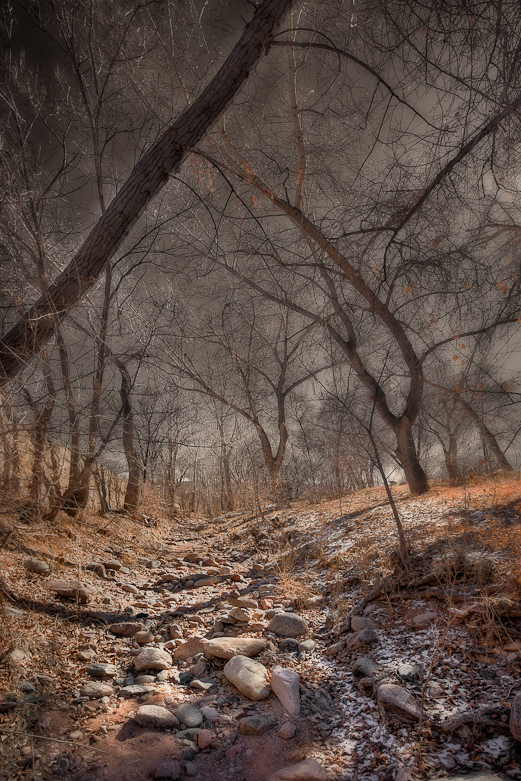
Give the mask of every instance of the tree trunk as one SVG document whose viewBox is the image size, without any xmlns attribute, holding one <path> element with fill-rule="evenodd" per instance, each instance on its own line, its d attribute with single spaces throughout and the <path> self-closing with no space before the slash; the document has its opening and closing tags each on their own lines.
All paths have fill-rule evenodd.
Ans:
<svg viewBox="0 0 521 781">
<path fill-rule="evenodd" d="M 458 400 L 460 404 L 468 413 L 476 425 L 483 439 L 487 444 L 497 461 L 498 467 L 503 471 L 513 471 L 513 467 L 508 460 L 500 448 L 496 438 L 487 426 L 482 418 L 465 400 L 458 396 Z"/>
<path fill-rule="evenodd" d="M 445 463 L 448 476 L 452 483 L 457 484 L 461 483 L 461 477 L 458 464 L 457 441 L 454 436 L 449 436 L 449 448 L 444 449 Z"/>
<path fill-rule="evenodd" d="M 164 133 L 136 165 L 128 179 L 97 223 L 74 258 L 56 280 L 0 343 L 0 386 L 15 376 L 54 334 L 56 327 L 96 282 L 106 265 L 153 198 L 167 183 L 172 175 L 228 107 L 248 77 L 251 70 L 269 46 L 274 32 L 295 0 L 265 0 L 244 29 L 243 34 L 218 72 L 201 94 Z"/>
<path fill-rule="evenodd" d="M 403 417 L 400 421 L 399 425 L 394 428 L 398 446 L 395 452 L 396 457 L 403 471 L 410 490 L 412 495 L 419 495 L 427 492 L 429 488 L 426 474 L 421 465 L 417 454 L 414 439 L 412 433 L 412 424 L 407 418 Z"/>
<path fill-rule="evenodd" d="M 131 512 L 135 510 L 139 507 L 140 495 L 140 484 L 141 470 L 137 456 L 134 438 L 134 421 L 133 410 L 130 395 L 132 387 L 130 376 L 126 367 L 118 362 L 118 367 L 121 374 L 121 383 L 120 394 L 122 405 L 123 435 L 123 446 L 128 468 L 128 478 L 123 507 L 124 510 Z"/>
</svg>

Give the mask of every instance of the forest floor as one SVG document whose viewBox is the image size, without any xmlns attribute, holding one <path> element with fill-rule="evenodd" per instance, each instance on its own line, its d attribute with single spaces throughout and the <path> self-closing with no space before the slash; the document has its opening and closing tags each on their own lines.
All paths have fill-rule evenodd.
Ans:
<svg viewBox="0 0 521 781">
<path fill-rule="evenodd" d="M 521 478 L 517 476 L 477 480 L 458 489 L 439 482 L 425 496 L 412 498 L 404 485 L 392 489 L 410 548 L 410 570 L 399 567 L 396 527 L 384 491 L 379 487 L 320 504 L 298 502 L 284 509 L 264 508 L 262 514 L 232 514 L 211 520 L 196 517 L 170 521 L 149 510 L 145 520 L 113 514 L 72 519 L 61 514 L 54 525 L 23 522 L 6 511 L 0 515 L 0 779 L 127 781 L 155 778 L 194 778 L 203 781 L 258 781 L 286 779 L 345 781 L 407 781 L 479 772 L 521 780 L 521 746 L 510 733 L 510 705 L 521 688 Z M 274 694 L 255 701 L 230 684 L 222 670 L 227 660 L 214 655 L 215 643 L 228 637 L 264 639 L 255 661 L 265 665 L 267 681 L 277 665 L 297 672 L 300 678 L 300 713 L 296 714 Z M 162 671 L 145 669 L 145 678 L 132 665 L 146 648 L 163 649 L 175 657 Z M 85 604 L 57 596 L 56 580 L 79 581 L 87 587 Z M 304 628 L 285 637 L 273 631 L 272 616 L 295 613 Z M 147 722 L 145 705 L 157 705 L 173 713 L 186 704 L 168 728 Z M 134 623 L 143 634 L 121 637 L 122 622 Z"/>
</svg>

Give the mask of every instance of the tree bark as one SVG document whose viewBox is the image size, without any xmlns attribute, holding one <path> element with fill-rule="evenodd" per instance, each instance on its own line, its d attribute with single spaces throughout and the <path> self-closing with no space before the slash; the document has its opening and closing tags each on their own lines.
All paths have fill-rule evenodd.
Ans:
<svg viewBox="0 0 521 781">
<path fill-rule="evenodd" d="M 134 437 L 134 418 L 132 405 L 130 396 L 132 385 L 129 373 L 126 367 L 118 361 L 118 367 L 121 374 L 121 383 L 120 394 L 122 405 L 123 435 L 123 446 L 128 467 L 128 478 L 123 507 L 124 510 L 131 512 L 139 507 L 140 495 L 140 484 L 141 470 L 137 456 Z"/>
<path fill-rule="evenodd" d="M 466 410 L 476 425 L 483 439 L 490 448 L 497 461 L 499 468 L 503 471 L 513 471 L 513 467 L 505 456 L 500 447 L 495 436 L 490 430 L 480 415 L 478 415 L 468 402 L 458 396 L 458 401 L 462 407 Z"/>
<path fill-rule="evenodd" d="M 0 343 L 0 387 L 17 374 L 54 334 L 56 327 L 94 284 L 113 255 L 152 199 L 166 184 L 173 173 L 179 168 L 194 146 L 199 142 L 227 108 L 246 80 L 251 70 L 269 46 L 271 37 L 295 0 L 265 0 L 246 26 L 240 39 L 216 75 L 200 95 L 163 134 L 153 147 L 142 157 L 119 192 L 91 232 L 74 258 L 56 280 Z"/>
<path fill-rule="evenodd" d="M 398 447 L 395 451 L 396 457 L 404 473 L 412 495 L 419 495 L 429 491 L 427 477 L 419 461 L 412 431 L 412 423 L 406 417 L 402 417 L 398 425 L 394 429 Z"/>
</svg>

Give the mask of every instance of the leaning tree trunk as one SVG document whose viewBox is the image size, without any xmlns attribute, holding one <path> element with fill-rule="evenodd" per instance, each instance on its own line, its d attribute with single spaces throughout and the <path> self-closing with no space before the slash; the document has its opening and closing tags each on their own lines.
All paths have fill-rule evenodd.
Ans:
<svg viewBox="0 0 521 781">
<path fill-rule="evenodd" d="M 28 311 L 21 320 L 0 342 L 0 386 L 15 376 L 55 333 L 56 326 L 65 319 L 69 312 L 94 285 L 105 267 L 155 195 L 166 185 L 170 178 L 228 107 L 247 79 L 251 70 L 269 47 L 275 31 L 295 0 L 264 0 L 244 29 L 243 34 L 218 72 L 200 95 L 163 134 L 137 164 L 128 179 L 99 220 L 74 258 L 45 293 Z"/>
<path fill-rule="evenodd" d="M 499 468 L 504 471 L 513 471 L 513 467 L 508 460 L 500 448 L 496 438 L 487 426 L 482 418 L 465 400 L 458 396 L 458 401 L 463 408 L 467 411 L 479 430 L 484 442 L 486 442 L 497 461 Z"/>
</svg>

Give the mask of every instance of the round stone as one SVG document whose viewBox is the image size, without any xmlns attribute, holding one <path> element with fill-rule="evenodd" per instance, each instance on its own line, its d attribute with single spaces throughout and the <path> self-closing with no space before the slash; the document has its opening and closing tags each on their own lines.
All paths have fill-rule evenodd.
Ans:
<svg viewBox="0 0 521 781">
<path fill-rule="evenodd" d="M 308 633 L 308 624 L 304 618 L 296 614 L 282 612 L 273 616 L 268 626 L 268 631 L 272 632 L 280 636 L 294 638 Z"/>
<path fill-rule="evenodd" d="M 143 705 L 138 710 L 134 718 L 137 723 L 141 726 L 159 729 L 172 729 L 178 726 L 179 722 L 175 715 L 165 708 L 155 705 Z"/>
</svg>

